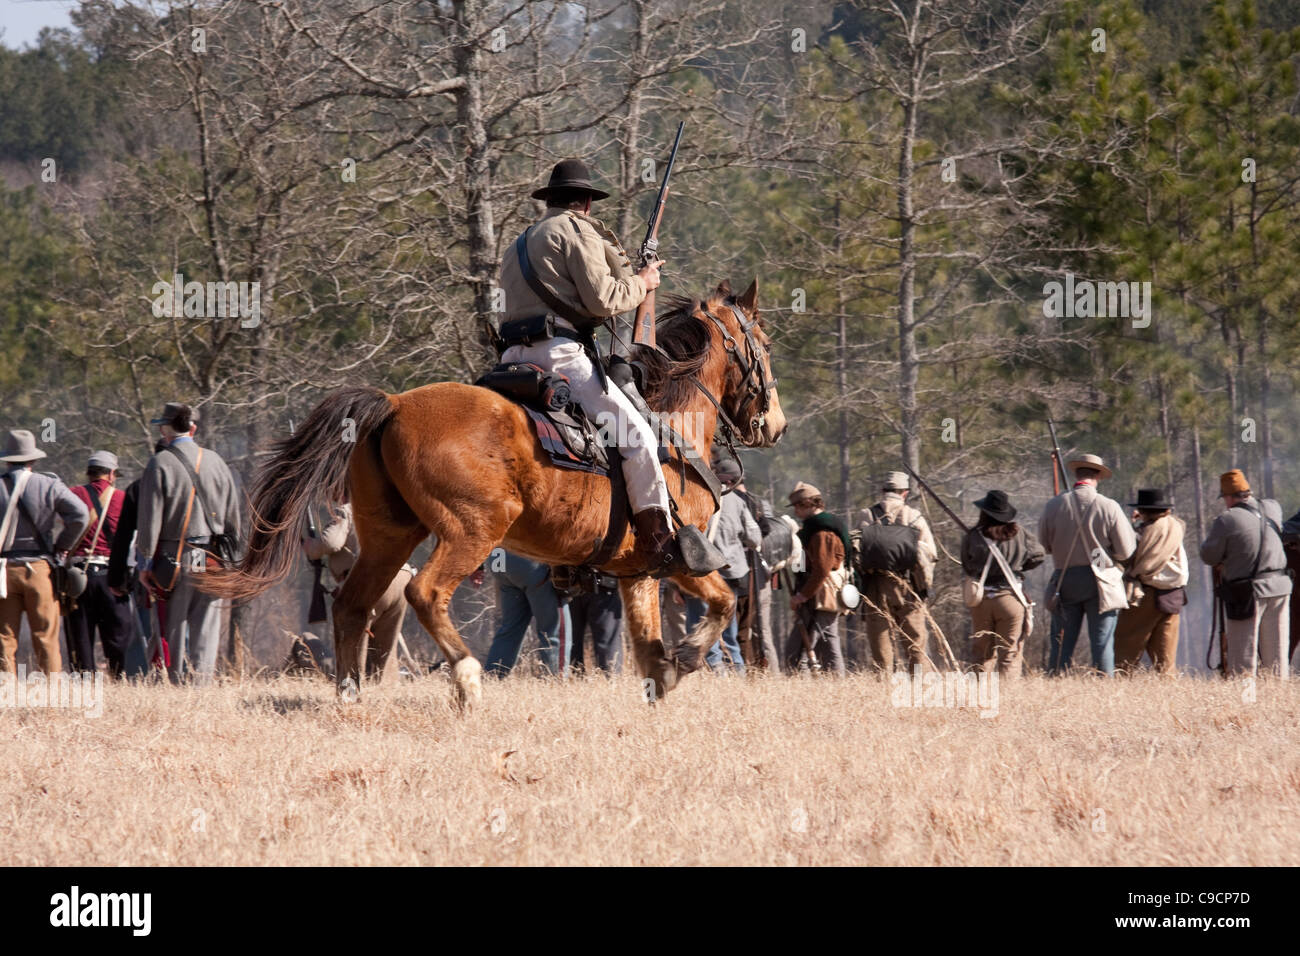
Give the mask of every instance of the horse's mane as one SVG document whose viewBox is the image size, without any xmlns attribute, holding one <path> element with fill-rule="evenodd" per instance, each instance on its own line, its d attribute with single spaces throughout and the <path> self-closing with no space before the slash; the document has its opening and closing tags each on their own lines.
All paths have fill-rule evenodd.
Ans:
<svg viewBox="0 0 1300 956">
<path fill-rule="evenodd" d="M 657 316 L 655 329 L 656 341 L 662 352 L 642 345 L 633 345 L 630 358 L 645 367 L 644 398 L 651 407 L 659 411 L 680 410 L 693 396 L 696 391 L 691 379 L 700 372 L 709 356 L 710 336 L 708 326 L 695 315 L 705 304 L 702 300 L 669 294 L 664 300 L 670 308 Z"/>
</svg>

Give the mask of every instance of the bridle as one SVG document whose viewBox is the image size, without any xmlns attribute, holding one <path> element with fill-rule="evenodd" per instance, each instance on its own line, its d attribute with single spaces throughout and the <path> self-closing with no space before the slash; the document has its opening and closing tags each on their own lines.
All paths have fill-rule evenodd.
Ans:
<svg viewBox="0 0 1300 956">
<path fill-rule="evenodd" d="M 722 337 L 729 361 L 739 367 L 744 395 L 737 406 L 735 417 L 741 419 L 747 417 L 741 413 L 752 408 L 753 414 L 748 416 L 747 429 L 742 431 L 724 409 L 719 401 L 696 377 L 691 378 L 695 385 L 714 405 L 719 415 L 719 432 L 735 457 L 733 441 L 738 440 L 744 445 L 753 447 L 761 442 L 761 430 L 771 406 L 771 394 L 778 382 L 775 376 L 770 377 L 754 332 L 758 321 L 749 319 L 735 303 L 734 297 L 728 297 L 726 304 L 737 321 L 744 337 L 744 355 L 740 349 L 740 345 L 721 320 L 710 311 L 706 303 L 701 303 L 700 312 L 716 326 Z"/>
</svg>

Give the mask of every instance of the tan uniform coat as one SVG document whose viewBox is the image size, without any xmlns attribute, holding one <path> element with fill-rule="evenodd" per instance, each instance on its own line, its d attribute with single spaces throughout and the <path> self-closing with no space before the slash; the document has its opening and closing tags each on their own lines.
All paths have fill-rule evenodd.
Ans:
<svg viewBox="0 0 1300 956">
<path fill-rule="evenodd" d="M 602 318 L 630 311 L 641 303 L 647 292 L 644 281 L 635 274 L 628 255 L 612 232 L 597 219 L 573 210 L 549 209 L 529 233 L 527 249 L 530 263 L 538 278 L 556 297 L 582 314 Z M 512 240 L 504 252 L 500 279 L 505 298 L 505 319 L 509 320 L 548 312 L 550 308 L 533 292 L 523 277 Z"/>
</svg>

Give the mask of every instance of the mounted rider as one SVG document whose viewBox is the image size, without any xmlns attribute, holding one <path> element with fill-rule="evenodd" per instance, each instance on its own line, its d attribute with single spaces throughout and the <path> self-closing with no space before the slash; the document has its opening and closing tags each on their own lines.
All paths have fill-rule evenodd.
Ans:
<svg viewBox="0 0 1300 956">
<path fill-rule="evenodd" d="M 670 521 L 670 497 L 658 458 L 659 439 L 622 389 L 608 385 L 592 334 L 611 317 L 635 309 L 660 282 L 661 260 L 651 261 L 637 273 L 616 235 L 589 214 L 592 202 L 610 195 L 592 185 L 588 168 L 580 159 L 570 158 L 555 165 L 547 185 L 531 194 L 547 203 L 546 213 L 504 252 L 500 280 L 505 296 L 505 318 L 500 329 L 506 347 L 501 362 L 533 364 L 568 378 L 571 394 L 593 420 L 614 421 L 636 534 L 637 553 L 655 573 L 686 571 Z"/>
</svg>

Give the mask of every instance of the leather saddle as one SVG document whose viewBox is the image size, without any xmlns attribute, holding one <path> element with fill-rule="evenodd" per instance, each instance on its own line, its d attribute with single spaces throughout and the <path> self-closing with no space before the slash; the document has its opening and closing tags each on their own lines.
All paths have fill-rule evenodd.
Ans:
<svg viewBox="0 0 1300 956">
<path fill-rule="evenodd" d="M 501 363 L 476 380 L 475 385 L 488 388 L 520 404 L 528 414 L 543 449 L 557 467 L 608 475 L 610 455 L 595 425 L 579 404 L 571 399 L 568 382 L 564 376 L 548 372 L 536 365 L 520 363 Z"/>
<path fill-rule="evenodd" d="M 473 384 L 494 390 L 522 406 L 532 422 L 542 448 L 556 467 L 589 472 L 608 477 L 613 488 L 607 532 L 580 567 L 598 567 L 610 559 L 622 540 L 629 521 L 628 502 L 621 465 L 620 454 L 612 434 L 608 446 L 599 430 L 579 404 L 572 400 L 566 377 L 526 363 L 500 363 Z M 685 468 L 689 467 L 702 477 L 713 496 L 715 510 L 721 502 L 721 484 L 706 462 L 686 440 L 647 406 L 640 394 L 636 365 L 617 356 L 602 363 L 609 381 L 624 392 L 660 438 L 658 457 L 661 462 L 674 460 L 669 445 L 676 448 L 681 462 L 681 492 L 686 488 Z M 694 526 L 684 525 L 678 530 L 678 541 L 688 566 L 711 570 L 720 566 L 720 556 Z M 670 504 L 677 509 L 670 493 Z"/>
</svg>

